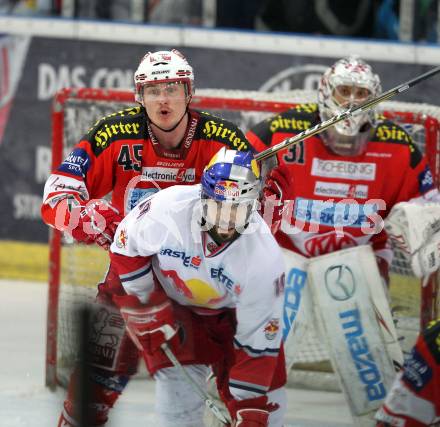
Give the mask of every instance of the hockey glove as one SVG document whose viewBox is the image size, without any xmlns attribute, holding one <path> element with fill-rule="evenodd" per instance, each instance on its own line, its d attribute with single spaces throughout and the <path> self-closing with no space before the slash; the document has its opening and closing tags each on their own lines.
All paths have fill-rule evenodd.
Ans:
<svg viewBox="0 0 440 427">
<path fill-rule="evenodd" d="M 233 399 L 227 402 L 227 406 L 233 420 L 232 427 L 267 427 L 268 425 L 269 413 L 279 408 L 277 404 L 268 404 L 266 395 L 261 397 L 242 400 L 238 401 Z"/>
<path fill-rule="evenodd" d="M 263 189 L 262 204 L 262 215 L 263 217 L 271 228 L 273 235 L 280 228 L 283 213 L 283 209 L 285 201 L 285 197 L 291 184 L 291 179 L 288 168 L 283 165 L 271 169 L 271 172 L 267 175 Z"/>
<path fill-rule="evenodd" d="M 161 345 L 167 341 L 174 353 L 177 350 L 179 339 L 177 334 L 178 330 L 174 318 L 171 301 L 165 297 L 153 298 L 155 301 L 150 300 L 150 304 L 146 305 L 141 303 L 137 297 L 133 295 L 127 295 L 123 296 L 113 296 L 113 300 L 120 308 L 121 314 L 126 324 L 127 330 L 133 342 L 139 350 L 151 355 L 160 349 Z"/>
<path fill-rule="evenodd" d="M 118 210 L 105 200 L 99 199 L 90 201 L 86 204 L 81 204 L 73 208 L 71 215 L 71 223 L 74 222 L 74 227 L 70 232 L 73 238 L 83 243 L 88 244 L 96 243 L 108 251 L 111 244 L 118 225 L 123 218 L 119 213 Z"/>
<path fill-rule="evenodd" d="M 237 419 L 235 422 L 234 427 L 267 427 L 268 425 L 269 412 L 264 410 L 258 409 L 242 409 L 237 412 Z"/>
</svg>

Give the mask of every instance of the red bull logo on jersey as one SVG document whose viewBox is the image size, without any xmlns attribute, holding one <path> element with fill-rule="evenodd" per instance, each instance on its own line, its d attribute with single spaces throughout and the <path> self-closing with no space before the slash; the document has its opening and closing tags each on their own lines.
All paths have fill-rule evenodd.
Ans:
<svg viewBox="0 0 440 427">
<path fill-rule="evenodd" d="M 266 325 L 264 329 L 264 331 L 266 339 L 270 340 L 274 340 L 279 330 L 279 319 L 271 319 Z"/>
<path fill-rule="evenodd" d="M 235 198 L 240 196 L 240 190 L 239 186 L 236 182 L 230 181 L 220 181 L 215 184 L 214 193 L 218 196 L 226 198 L 224 199 L 231 198 Z"/>
<path fill-rule="evenodd" d="M 198 278 L 182 279 L 176 271 L 172 270 L 161 270 L 162 275 L 168 280 L 168 284 L 171 285 L 178 294 L 185 298 L 190 305 L 205 307 L 216 307 L 225 300 L 227 293 L 225 292 L 222 294 L 214 287 L 210 284 Z"/>
</svg>

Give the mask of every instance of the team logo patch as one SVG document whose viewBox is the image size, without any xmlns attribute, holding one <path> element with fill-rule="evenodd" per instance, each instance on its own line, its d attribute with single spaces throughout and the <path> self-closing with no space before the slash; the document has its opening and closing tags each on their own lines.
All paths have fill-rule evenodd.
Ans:
<svg viewBox="0 0 440 427">
<path fill-rule="evenodd" d="M 123 229 L 121 229 L 116 239 L 115 243 L 117 247 L 121 249 L 126 247 L 128 239 L 127 231 Z"/>
<path fill-rule="evenodd" d="M 264 332 L 267 340 L 274 340 L 279 330 L 279 319 L 271 319 L 267 324 L 264 329 Z"/>
<path fill-rule="evenodd" d="M 90 161 L 88 153 L 84 149 L 76 148 L 69 155 L 58 168 L 59 171 L 80 177 L 84 177 L 86 174 L 90 166 Z"/>
<path fill-rule="evenodd" d="M 221 197 L 228 198 L 232 198 L 239 197 L 240 193 L 240 191 L 239 187 L 237 183 L 232 181 L 220 181 L 216 183 L 214 190 L 214 194 Z"/>
<path fill-rule="evenodd" d="M 217 250 L 218 249 L 218 245 L 214 242 L 208 242 L 207 247 L 208 251 L 211 253 Z"/>
</svg>

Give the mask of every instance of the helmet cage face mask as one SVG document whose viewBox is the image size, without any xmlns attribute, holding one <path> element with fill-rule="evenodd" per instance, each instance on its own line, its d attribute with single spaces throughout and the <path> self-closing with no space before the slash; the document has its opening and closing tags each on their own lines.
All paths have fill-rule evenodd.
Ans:
<svg viewBox="0 0 440 427">
<path fill-rule="evenodd" d="M 135 100 L 140 103 L 143 103 L 143 86 L 148 84 L 177 82 L 184 83 L 186 87 L 186 93 L 189 100 L 194 92 L 194 75 L 193 70 L 183 55 L 178 51 L 174 49 L 171 51 L 160 51 L 152 53 L 150 52 L 145 55 L 139 65 L 134 75 L 135 91 Z"/>
<path fill-rule="evenodd" d="M 226 201 L 223 202 L 214 200 L 202 195 L 201 204 L 202 202 L 202 214 L 206 224 L 206 228 L 210 230 L 213 226 L 223 230 L 230 230 L 234 229 L 241 234 L 247 226 L 251 215 L 257 208 L 258 202 L 255 200 L 250 200 L 245 202 L 237 203 Z"/>
<path fill-rule="evenodd" d="M 380 79 L 377 74 L 373 73 L 371 67 L 357 56 L 351 56 L 338 61 L 324 73 L 320 81 L 318 92 L 318 102 L 321 118 L 325 120 L 342 113 L 351 107 L 356 106 L 378 95 L 381 91 Z M 355 155 L 360 153 L 364 147 L 360 147 L 364 141 L 364 136 L 374 124 L 374 111 L 369 111 L 359 113 L 335 125 L 322 134 L 325 143 L 336 153 L 341 151 L 348 155 Z M 356 145 L 351 150 L 347 149 L 349 144 Z M 345 137 L 339 141 L 339 136 Z"/>
<path fill-rule="evenodd" d="M 368 126 L 364 126 L 363 130 L 359 131 L 356 135 L 352 136 L 343 135 L 336 130 L 335 127 L 331 127 L 322 132 L 322 137 L 325 144 L 333 153 L 342 156 L 347 156 L 351 157 L 361 155 L 365 150 L 371 134 L 372 127 Z"/>
<path fill-rule="evenodd" d="M 258 209 L 258 201 L 260 190 L 260 173 L 258 165 L 251 152 L 241 152 L 222 148 L 213 158 L 205 169 L 201 181 L 202 190 L 201 194 L 202 216 L 208 227 L 216 227 L 226 230 L 235 229 L 241 233 L 246 227 L 253 212 Z"/>
</svg>

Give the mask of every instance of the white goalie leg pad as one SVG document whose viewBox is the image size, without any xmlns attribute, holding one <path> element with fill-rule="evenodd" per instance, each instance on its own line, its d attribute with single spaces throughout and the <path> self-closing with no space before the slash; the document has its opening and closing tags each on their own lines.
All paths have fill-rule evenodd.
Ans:
<svg viewBox="0 0 440 427">
<path fill-rule="evenodd" d="M 188 382 L 187 378 L 175 367 L 170 367 L 159 370 L 154 376 L 156 383 L 156 412 L 158 424 L 157 427 L 204 427 L 203 419 L 205 404 L 194 389 L 194 386 Z M 209 368 L 205 365 L 186 365 L 185 368 L 189 375 L 198 383 L 201 388 L 206 390 L 206 379 L 209 373 Z"/>
<path fill-rule="evenodd" d="M 307 326 L 311 324 L 312 319 L 310 315 L 312 312 L 311 299 L 307 284 L 307 273 L 308 259 L 298 254 L 286 249 L 282 249 L 286 269 L 283 314 L 283 337 L 287 372 L 289 372 L 294 362 L 296 354 L 300 348 L 301 341 L 307 331 Z"/>
<path fill-rule="evenodd" d="M 432 203 L 418 204 L 410 202 L 401 202 L 394 206 L 385 221 L 385 229 L 392 244 L 394 250 L 399 251 L 408 261 L 414 273 L 417 277 L 422 277 L 434 272 L 440 267 L 440 203 Z"/>
<path fill-rule="evenodd" d="M 365 426 L 365 418 L 369 418 L 380 406 L 394 380 L 396 373 L 394 365 L 401 365 L 403 360 L 387 299 L 374 255 L 370 246 L 366 245 L 339 251 L 309 260 L 308 278 L 312 296 L 314 313 L 322 335 L 326 341 L 332 363 L 356 424 Z"/>
</svg>

